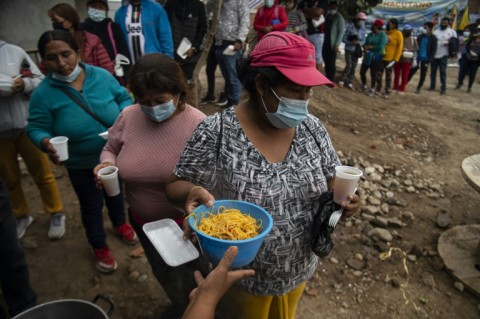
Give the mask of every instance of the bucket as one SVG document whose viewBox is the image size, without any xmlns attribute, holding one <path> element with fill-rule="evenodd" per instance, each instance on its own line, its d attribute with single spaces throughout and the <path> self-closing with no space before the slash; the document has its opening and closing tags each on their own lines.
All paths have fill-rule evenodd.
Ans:
<svg viewBox="0 0 480 319">
<path fill-rule="evenodd" d="M 189 221 L 190 226 L 196 234 L 203 253 L 207 257 L 209 261 L 216 265 L 220 262 L 226 250 L 231 246 L 238 246 L 238 253 L 231 267 L 236 268 L 245 266 L 253 261 L 265 237 L 271 230 L 273 226 L 273 220 L 269 213 L 264 209 L 254 204 L 243 201 L 233 200 L 219 200 L 214 202 L 213 210 L 213 214 L 217 214 L 218 208 L 222 206 L 228 209 L 238 209 L 244 214 L 249 215 L 257 220 L 261 220 L 261 227 L 259 235 L 249 239 L 241 240 L 229 240 L 219 239 L 205 234 L 196 228 L 201 219 L 201 214 L 207 211 L 211 212 L 213 208 L 202 205 L 196 208 L 193 212 L 193 216 L 190 216 Z"/>
<path fill-rule="evenodd" d="M 91 302 L 75 299 L 70 299 L 58 300 L 44 303 L 29 309 L 17 315 L 13 319 L 71 319 L 108 319 L 113 312 L 114 308 L 113 301 L 108 296 L 97 295 L 93 301 Z M 95 304 L 100 298 L 109 304 L 109 308 L 106 313 L 97 305 Z"/>
</svg>

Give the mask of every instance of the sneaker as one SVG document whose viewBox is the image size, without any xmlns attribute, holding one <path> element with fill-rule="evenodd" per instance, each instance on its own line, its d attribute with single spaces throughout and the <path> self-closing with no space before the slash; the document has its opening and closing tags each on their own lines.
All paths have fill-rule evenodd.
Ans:
<svg viewBox="0 0 480 319">
<path fill-rule="evenodd" d="M 376 90 L 372 89 L 368 92 L 368 96 L 373 97 L 375 96 L 375 91 Z"/>
<path fill-rule="evenodd" d="M 339 81 L 338 84 L 339 87 L 342 88 L 344 87 L 344 82 L 343 81 Z"/>
<path fill-rule="evenodd" d="M 467 88 L 467 93 L 471 93 L 471 88 L 469 88 L 471 87 Z"/>
<path fill-rule="evenodd" d="M 461 84 L 457 84 L 455 88 L 455 90 L 459 90 L 460 89 L 462 85 Z"/>
<path fill-rule="evenodd" d="M 26 217 L 17 218 L 16 221 L 16 227 L 17 235 L 18 239 L 20 239 L 25 235 L 26 231 L 33 221 L 34 220 L 32 216 L 24 216 Z"/>
<path fill-rule="evenodd" d="M 221 93 L 219 98 L 215 104 L 218 106 L 224 106 L 228 103 L 228 99 L 224 92 Z"/>
<path fill-rule="evenodd" d="M 415 92 L 416 94 L 420 94 L 421 93 L 421 89 L 419 88 L 417 88 Z"/>
<path fill-rule="evenodd" d="M 352 83 L 350 83 L 347 85 L 348 89 L 350 89 L 351 91 L 355 91 L 355 89 Z"/>
<path fill-rule="evenodd" d="M 224 109 L 225 109 L 236 106 L 237 104 L 238 106 L 238 102 L 234 103 L 236 102 L 227 101 L 229 102 L 223 106 L 220 107 Z"/>
<path fill-rule="evenodd" d="M 138 243 L 138 238 L 131 225 L 124 223 L 125 224 L 121 225 L 115 229 L 116 234 L 120 235 L 125 243 L 133 245 Z"/>
<path fill-rule="evenodd" d="M 108 273 L 114 271 L 117 267 L 117 263 L 115 259 L 111 254 L 108 246 L 107 244 L 104 248 L 94 249 L 94 253 L 97 260 L 96 267 L 99 271 L 106 273 Z"/>
<path fill-rule="evenodd" d="M 435 91 L 435 88 L 434 87 L 430 87 L 426 90 L 431 91 Z"/>
<path fill-rule="evenodd" d="M 446 90 L 441 90 L 440 93 L 440 95 L 445 95 L 446 94 Z"/>
<path fill-rule="evenodd" d="M 65 233 L 65 221 L 66 219 L 65 214 L 61 213 L 57 213 L 50 216 L 50 227 L 48 233 L 48 237 L 51 239 L 59 239 L 63 237 Z"/>
<path fill-rule="evenodd" d="M 401 96 L 405 96 L 405 92 L 401 91 L 398 91 L 398 94 Z"/>
<path fill-rule="evenodd" d="M 215 97 L 213 96 L 208 95 L 204 97 L 203 97 L 200 102 L 200 105 L 210 104 L 215 102 Z"/>
</svg>

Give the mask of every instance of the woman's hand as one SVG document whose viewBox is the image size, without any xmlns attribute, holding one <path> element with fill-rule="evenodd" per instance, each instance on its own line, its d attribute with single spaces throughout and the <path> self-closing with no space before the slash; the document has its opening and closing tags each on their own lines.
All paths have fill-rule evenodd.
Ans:
<svg viewBox="0 0 480 319">
<path fill-rule="evenodd" d="M 47 153 L 47 154 L 52 162 L 56 165 L 60 165 L 59 157 L 56 151 L 50 142 L 50 138 L 45 138 L 40 142 L 41 148 L 42 150 Z"/>
<path fill-rule="evenodd" d="M 342 202 L 341 205 L 344 209 L 343 213 L 342 218 L 348 218 L 357 213 L 359 210 L 361 206 L 360 202 L 360 198 L 357 194 L 353 194 L 348 196 L 346 201 Z"/>
<path fill-rule="evenodd" d="M 215 199 L 206 189 L 200 186 L 195 186 L 191 188 L 185 203 L 185 211 L 187 216 L 191 214 L 195 208 L 201 205 L 204 205 L 209 207 L 213 206 Z M 188 222 L 183 222 L 184 234 L 184 240 L 191 238 L 192 230 Z M 189 217 L 192 218 L 194 217 Z"/>
<path fill-rule="evenodd" d="M 102 169 L 103 168 L 111 166 L 115 166 L 115 163 L 107 162 L 103 162 L 103 163 L 96 165 L 94 169 L 93 170 L 93 175 L 95 176 L 95 180 L 98 188 L 101 189 L 103 188 L 101 181 L 101 180 L 98 176 L 98 171 Z"/>
</svg>

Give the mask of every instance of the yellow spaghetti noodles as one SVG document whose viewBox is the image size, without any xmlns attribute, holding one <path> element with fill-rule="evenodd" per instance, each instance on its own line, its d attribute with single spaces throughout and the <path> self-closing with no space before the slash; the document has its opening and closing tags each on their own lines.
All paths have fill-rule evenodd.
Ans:
<svg viewBox="0 0 480 319">
<path fill-rule="evenodd" d="M 256 220 L 252 217 L 250 215 L 244 214 L 238 209 L 228 209 L 223 206 L 219 206 L 216 214 L 207 211 L 201 214 L 201 220 L 197 227 L 199 230 L 208 235 L 219 239 L 230 240 L 241 240 L 253 238 L 259 234 L 261 226 L 261 220 Z"/>
</svg>

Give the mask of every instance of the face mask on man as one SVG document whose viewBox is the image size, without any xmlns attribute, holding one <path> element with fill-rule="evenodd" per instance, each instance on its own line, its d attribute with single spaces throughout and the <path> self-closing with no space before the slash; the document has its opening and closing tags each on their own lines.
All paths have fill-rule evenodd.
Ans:
<svg viewBox="0 0 480 319">
<path fill-rule="evenodd" d="M 152 120 L 159 123 L 164 121 L 171 117 L 176 110 L 176 106 L 173 101 L 173 97 L 171 100 L 165 103 L 156 105 L 152 107 L 144 105 L 140 105 L 141 109 L 142 112 L 148 117 Z M 178 99 L 177 102 L 178 104 Z"/>
<path fill-rule="evenodd" d="M 423 27 L 419 27 L 418 31 L 420 32 L 418 33 L 425 34 L 427 33 L 427 30 Z"/>
<path fill-rule="evenodd" d="M 470 32 L 463 32 L 463 36 L 464 38 L 468 38 L 470 36 Z"/>
<path fill-rule="evenodd" d="M 365 21 L 364 20 L 360 20 L 356 22 L 356 26 L 359 28 L 363 27 L 365 25 Z"/>
<path fill-rule="evenodd" d="M 331 9 L 326 12 L 330 15 L 334 15 L 337 14 L 338 10 L 336 9 Z"/>
<path fill-rule="evenodd" d="M 278 96 L 272 87 L 271 90 L 279 101 L 278 107 L 276 112 L 272 113 L 268 112 L 262 96 L 261 98 L 263 105 L 266 111 L 266 115 L 272 125 L 280 129 L 293 128 L 301 124 L 308 114 L 308 106 L 309 100 L 300 100 L 287 98 Z"/>
<path fill-rule="evenodd" d="M 446 25 L 442 25 L 441 24 L 440 29 L 443 30 L 447 29 L 448 26 Z"/>
<path fill-rule="evenodd" d="M 94 9 L 96 8 L 89 7 L 87 13 L 89 18 L 95 22 L 100 22 L 106 19 L 106 12 L 102 10 Z"/>
<path fill-rule="evenodd" d="M 274 0 L 265 0 L 264 5 L 266 6 L 264 7 L 270 8 L 274 6 Z"/>
<path fill-rule="evenodd" d="M 70 83 L 76 80 L 80 74 L 81 73 L 81 69 L 78 63 L 77 64 L 73 71 L 68 75 L 63 75 L 52 72 L 52 78 L 56 79 L 60 81 Z"/>
</svg>

